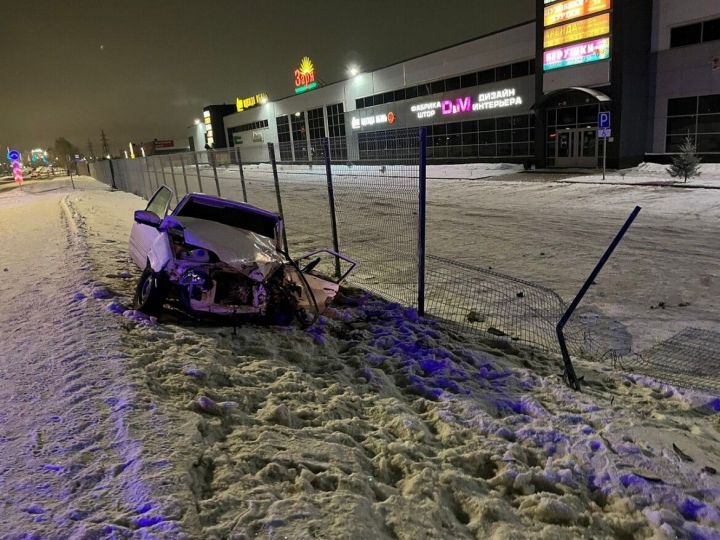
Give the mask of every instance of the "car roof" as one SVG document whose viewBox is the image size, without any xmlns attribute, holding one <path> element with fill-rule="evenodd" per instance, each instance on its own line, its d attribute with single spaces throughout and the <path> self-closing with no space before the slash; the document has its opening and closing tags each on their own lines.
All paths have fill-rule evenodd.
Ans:
<svg viewBox="0 0 720 540">
<path fill-rule="evenodd" d="M 235 201 L 216 196 L 198 193 L 190 193 L 185 195 L 177 205 L 173 211 L 175 215 L 190 200 L 196 201 L 201 204 L 218 207 L 230 207 L 239 209 L 251 213 L 274 219 L 281 222 L 281 218 L 278 213 L 263 209 L 243 202 Z"/>
</svg>

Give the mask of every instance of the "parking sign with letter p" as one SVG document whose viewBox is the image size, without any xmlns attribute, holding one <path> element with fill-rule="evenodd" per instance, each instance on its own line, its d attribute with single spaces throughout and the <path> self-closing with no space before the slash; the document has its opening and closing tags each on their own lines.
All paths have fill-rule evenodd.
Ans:
<svg viewBox="0 0 720 540">
<path fill-rule="evenodd" d="M 611 113 L 608 111 L 602 111 L 598 113 L 598 125 L 599 129 L 607 129 L 611 127 Z"/>
</svg>

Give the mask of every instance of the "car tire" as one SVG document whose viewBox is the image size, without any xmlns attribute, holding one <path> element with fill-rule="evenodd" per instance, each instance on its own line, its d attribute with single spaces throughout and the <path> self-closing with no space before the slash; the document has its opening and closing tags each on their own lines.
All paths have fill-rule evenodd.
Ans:
<svg viewBox="0 0 720 540">
<path fill-rule="evenodd" d="M 157 317 L 162 311 L 167 296 L 167 292 L 163 277 L 158 273 L 153 271 L 148 263 L 138 282 L 135 295 L 135 308 L 145 314 Z"/>
</svg>

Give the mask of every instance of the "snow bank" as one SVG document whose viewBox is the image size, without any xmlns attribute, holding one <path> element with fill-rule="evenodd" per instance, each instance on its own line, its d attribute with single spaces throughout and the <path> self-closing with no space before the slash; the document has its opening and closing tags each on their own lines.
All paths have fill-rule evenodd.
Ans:
<svg viewBox="0 0 720 540">
<path fill-rule="evenodd" d="M 655 388 L 645 380 L 615 377 L 591 365 L 582 365 L 587 391 L 581 395 L 568 390 L 556 376 L 558 362 L 513 346 L 497 351 L 487 344 L 454 334 L 436 323 L 419 318 L 415 311 L 349 290 L 330 313 L 310 329 L 253 327 L 221 328 L 191 325 L 173 315 L 156 326 L 130 326 L 126 339 L 128 349 L 144 370 L 150 398 L 168 409 L 191 413 L 196 432 L 192 447 L 177 451 L 188 467 L 186 481 L 194 495 L 199 521 L 187 524 L 187 533 L 209 537 L 276 536 L 285 537 L 432 538 L 495 537 L 538 535 L 615 537 L 666 534 L 712 537 L 718 524 L 716 494 L 720 484 L 712 471 L 720 467 L 720 437 L 700 402 L 711 397 Z M 81 198 L 73 203 L 91 230 L 103 231 L 93 249 L 103 249 L 103 260 L 124 259 L 123 230 L 111 225 L 127 218 L 112 209 L 139 203 L 135 197 L 116 193 Z M 128 305 L 134 282 L 123 277 L 120 263 L 102 268 L 119 304 Z M 680 457 L 673 444 L 692 462 Z"/>
<path fill-rule="evenodd" d="M 600 183 L 636 185 L 640 184 L 663 185 L 685 185 L 693 187 L 720 187 L 720 163 L 701 163 L 700 168 L 700 175 L 689 179 L 686 184 L 682 179 L 672 178 L 667 171 L 668 165 L 664 165 L 650 162 L 644 162 L 633 168 L 608 172 L 604 181 L 601 174 L 591 174 L 563 179 L 562 182 L 583 183 Z"/>
</svg>

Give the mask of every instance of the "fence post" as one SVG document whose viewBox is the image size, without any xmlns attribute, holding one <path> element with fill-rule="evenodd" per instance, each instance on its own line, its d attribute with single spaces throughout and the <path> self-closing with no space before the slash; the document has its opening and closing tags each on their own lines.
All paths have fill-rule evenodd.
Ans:
<svg viewBox="0 0 720 540">
<path fill-rule="evenodd" d="M 274 147 L 274 143 L 268 143 L 268 149 L 271 162 L 272 170 L 274 181 L 279 214 L 283 222 L 283 241 L 286 255 L 289 257 L 289 253 L 286 230 L 284 219 L 279 181 Z"/>
<path fill-rule="evenodd" d="M 146 171 L 147 173 L 148 182 L 150 186 L 150 191 L 151 189 L 150 197 L 156 190 L 157 189 L 153 187 L 152 180 L 150 175 L 149 162 L 147 157 L 146 157 L 142 159 L 144 159 Z M 149 196 L 148 199 L 150 198 Z"/>
<path fill-rule="evenodd" d="M 163 179 L 163 184 L 167 186 L 167 179 L 164 165 L 163 164 L 162 156 L 158 155 L 158 160 L 157 160 L 160 165 Z"/>
<path fill-rule="evenodd" d="M 217 194 L 219 198 L 221 195 L 218 176 L 217 172 L 216 161 L 214 150 L 208 150 L 208 156 L 212 166 L 215 184 L 216 184 Z"/>
<path fill-rule="evenodd" d="M 339 252 L 339 246 L 337 226 L 334 193 L 332 177 L 331 160 L 329 149 L 329 140 L 327 137 L 323 139 L 323 143 L 325 156 L 325 163 L 329 204 L 330 208 L 331 226 L 332 230 L 333 248 L 336 252 Z M 335 261 L 335 268 L 336 278 L 340 278 L 341 275 L 340 262 L 336 256 Z"/>
<path fill-rule="evenodd" d="M 242 187 L 243 197 L 244 202 L 248 202 L 246 190 L 246 187 L 243 167 L 242 165 L 241 156 L 239 150 L 237 146 L 235 146 L 235 152 L 240 174 L 240 178 Z"/>
<path fill-rule="evenodd" d="M 564 363 L 564 375 L 568 384 L 575 390 L 580 390 L 580 383 L 574 370 L 566 344 L 563 331 L 566 324 L 590 287 L 614 251 L 641 210 L 641 206 L 636 206 L 622 227 L 604 253 L 574 299 L 561 318 L 556 327 L 556 331 Z"/>
<path fill-rule="evenodd" d="M 427 139 L 427 128 L 423 127 L 420 131 L 419 179 L 418 220 L 418 264 L 417 268 L 418 274 L 418 315 L 425 316 L 425 271 L 426 249 L 426 174 L 427 157 L 426 155 Z"/>
<path fill-rule="evenodd" d="M 204 193 L 202 185 L 201 175 L 200 173 L 198 157 L 198 152 L 193 152 L 194 159 L 197 177 L 198 181 L 199 191 L 202 193 Z"/>
<path fill-rule="evenodd" d="M 113 163 L 112 159 L 108 160 L 108 161 L 110 169 L 111 179 L 111 186 L 113 190 L 117 190 L 118 189 L 116 185 L 115 178 Z"/>
<path fill-rule="evenodd" d="M 181 155 L 181 166 L 184 183 L 186 191 L 186 194 L 189 193 L 189 188 L 186 171 L 184 163 L 184 155 L 185 154 Z"/>
<path fill-rule="evenodd" d="M 168 156 L 168 161 L 170 168 L 171 176 L 175 193 L 176 202 L 177 202 L 181 199 L 178 196 L 178 192 L 177 188 L 176 179 L 172 162 L 172 156 Z"/>
<path fill-rule="evenodd" d="M 156 166 L 158 159 L 155 159 L 155 155 L 154 158 L 152 162 L 153 166 L 153 170 L 158 188 L 160 187 L 160 182 L 158 172 Z M 163 180 L 163 185 L 165 185 L 165 183 Z"/>
</svg>

